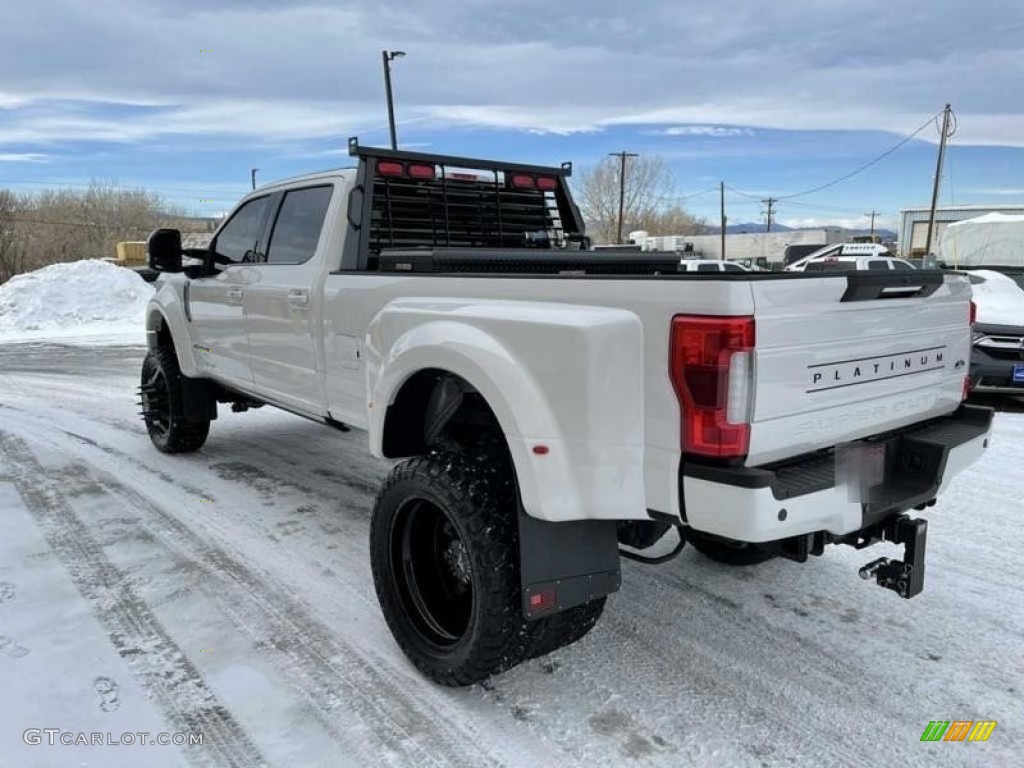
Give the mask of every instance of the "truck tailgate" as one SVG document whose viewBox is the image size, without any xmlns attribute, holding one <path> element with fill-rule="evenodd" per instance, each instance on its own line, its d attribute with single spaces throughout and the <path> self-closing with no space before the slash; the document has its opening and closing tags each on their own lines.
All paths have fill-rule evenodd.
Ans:
<svg viewBox="0 0 1024 768">
<path fill-rule="evenodd" d="M 877 434 L 953 411 L 961 401 L 970 358 L 970 285 L 963 276 L 933 272 L 858 272 L 815 279 L 752 281 L 756 325 L 755 382 L 747 465 L 763 464 Z"/>
</svg>

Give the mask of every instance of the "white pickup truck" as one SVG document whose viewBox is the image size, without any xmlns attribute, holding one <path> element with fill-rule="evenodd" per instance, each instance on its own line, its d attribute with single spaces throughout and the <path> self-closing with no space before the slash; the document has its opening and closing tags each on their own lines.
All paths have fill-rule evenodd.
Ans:
<svg viewBox="0 0 1024 768">
<path fill-rule="evenodd" d="M 374 503 L 370 539 L 372 571 L 382 611 L 398 643 L 420 670 L 444 685 L 465 685 L 575 641 L 589 631 L 620 582 L 620 555 L 655 563 L 678 551 L 685 540 L 710 557 L 739 566 L 779 556 L 802 562 L 834 543 L 861 548 L 882 540 L 905 546 L 903 561 L 879 558 L 859 574 L 908 599 L 922 590 L 926 522 L 906 512 L 925 508 L 987 447 L 992 411 L 964 405 L 971 343 L 970 287 L 966 276 L 935 271 L 828 274 L 683 272 L 676 254 L 592 251 L 566 181 L 572 166 L 546 167 L 361 147 L 353 138 L 349 147 L 356 166 L 268 185 L 249 194 L 220 227 L 208 250 L 183 252 L 176 230 L 157 230 L 148 241 L 150 265 L 161 274 L 147 317 L 149 351 L 142 370 L 141 405 L 149 434 L 158 449 L 169 454 L 200 449 L 222 402 L 238 410 L 268 404 L 334 427 L 366 430 L 372 454 L 398 460 Z"/>
</svg>

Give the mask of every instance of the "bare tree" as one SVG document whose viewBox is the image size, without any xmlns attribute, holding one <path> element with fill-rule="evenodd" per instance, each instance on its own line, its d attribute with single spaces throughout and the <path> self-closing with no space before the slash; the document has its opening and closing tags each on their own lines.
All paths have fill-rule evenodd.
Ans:
<svg viewBox="0 0 1024 768">
<path fill-rule="evenodd" d="M 623 233 L 641 229 L 653 235 L 696 234 L 707 229 L 703 222 L 687 213 L 681 206 L 668 204 L 673 200 L 673 179 L 670 171 L 661 156 L 641 156 L 627 158 L 623 192 Z M 600 243 L 611 243 L 615 241 L 618 225 L 621 174 L 621 161 L 615 158 L 609 157 L 580 174 L 577 189 L 578 202 L 589 232 L 594 241 Z"/>
<path fill-rule="evenodd" d="M 144 240 L 154 228 L 171 225 L 181 228 L 189 220 L 181 209 L 169 209 L 158 195 L 139 189 L 122 189 L 109 182 L 93 182 L 86 191 L 60 190 L 45 191 L 31 198 L 20 198 L 0 189 L 0 283 L 21 272 L 35 269 L 49 264 L 87 258 L 114 257 L 116 243 L 126 240 Z"/>
<path fill-rule="evenodd" d="M 15 195 L 7 190 L 0 190 L 0 284 L 23 271 L 26 250 L 19 236 L 18 215 L 23 206 L 23 202 Z"/>
</svg>

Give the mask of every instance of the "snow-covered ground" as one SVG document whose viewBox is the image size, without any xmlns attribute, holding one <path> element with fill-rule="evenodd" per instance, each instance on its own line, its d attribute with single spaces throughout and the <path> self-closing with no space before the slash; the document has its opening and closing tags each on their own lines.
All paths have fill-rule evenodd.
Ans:
<svg viewBox="0 0 1024 768">
<path fill-rule="evenodd" d="M 0 766 L 467 766 L 741 766 L 1018 765 L 1024 750 L 1024 616 L 1021 493 L 1024 477 L 1024 414 L 1000 413 L 991 450 L 931 511 L 926 592 L 909 602 L 859 580 L 856 568 L 887 551 L 835 548 L 803 565 L 780 560 L 744 570 L 716 565 L 688 548 L 677 560 L 655 568 L 624 561 L 624 582 L 597 628 L 580 643 L 464 691 L 439 688 L 418 675 L 393 643 L 377 607 L 366 551 L 373 492 L 388 467 L 368 457 L 362 433 L 342 434 L 269 409 L 237 415 L 223 409 L 206 446 L 194 455 L 169 457 L 153 450 L 132 404 L 141 347 L 0 344 Z M 22 734 L 31 728 L 93 733 L 202 733 L 204 746 L 94 745 L 26 745 Z M 921 743 L 929 720 L 992 719 L 1000 723 L 987 743 Z"/>
</svg>

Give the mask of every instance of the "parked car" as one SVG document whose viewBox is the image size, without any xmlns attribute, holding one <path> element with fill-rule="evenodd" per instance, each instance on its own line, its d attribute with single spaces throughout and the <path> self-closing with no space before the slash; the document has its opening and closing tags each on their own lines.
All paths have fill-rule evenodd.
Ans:
<svg viewBox="0 0 1024 768">
<path fill-rule="evenodd" d="M 748 272 L 752 270 L 738 263 L 726 260 L 688 259 L 683 259 L 680 263 L 680 271 L 691 272 L 727 272 L 731 273 L 740 272 Z"/>
<path fill-rule="evenodd" d="M 867 243 L 840 243 L 821 248 L 785 266 L 784 271 L 794 272 L 809 271 L 857 271 L 912 270 L 916 268 L 907 261 L 892 256 L 891 252 L 881 244 Z"/>
<path fill-rule="evenodd" d="M 985 269 L 968 271 L 976 312 L 976 321 L 973 328 L 972 340 L 971 375 L 973 388 L 978 391 L 1024 394 L 1024 280 L 1024 267 L 989 267 Z"/>
<path fill-rule="evenodd" d="M 907 599 L 922 591 L 927 521 L 907 513 L 931 506 L 953 477 L 983 455 L 993 411 L 963 404 L 970 347 L 970 285 L 965 274 L 922 272 L 912 287 L 897 273 L 831 275 L 734 272 L 679 271 L 679 255 L 591 250 L 567 182 L 572 166 L 547 167 L 364 147 L 351 140 L 357 166 L 270 184 L 247 195 L 219 229 L 200 261 L 185 267 L 179 231 L 158 229 L 148 240 L 149 263 L 162 275 L 145 317 L 149 350 L 142 366 L 141 401 L 145 427 L 158 451 L 181 454 L 202 448 L 221 403 L 240 411 L 268 404 L 332 427 L 366 430 L 371 453 L 396 462 L 374 502 L 370 527 L 370 563 L 381 610 L 397 643 L 420 670 L 443 685 L 465 685 L 576 641 L 594 626 L 620 581 L 620 555 L 657 563 L 641 553 L 669 534 L 726 564 L 745 565 L 780 556 L 801 562 L 835 544 L 861 548 L 880 541 L 905 549 L 902 560 L 881 557 L 861 567 L 859 575 Z"/>
</svg>

